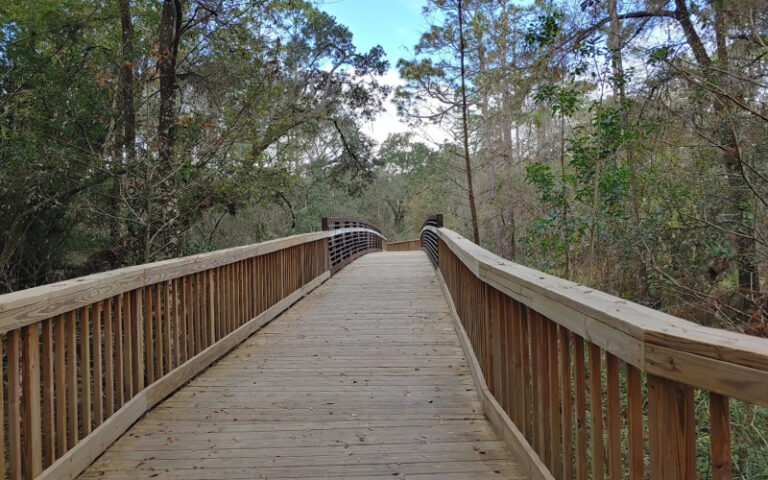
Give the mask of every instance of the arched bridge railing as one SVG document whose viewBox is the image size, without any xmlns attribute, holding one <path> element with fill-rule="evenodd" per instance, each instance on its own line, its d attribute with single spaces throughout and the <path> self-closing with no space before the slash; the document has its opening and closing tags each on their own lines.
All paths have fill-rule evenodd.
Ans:
<svg viewBox="0 0 768 480">
<path fill-rule="evenodd" d="M 423 224 L 420 236 L 422 250 L 424 250 L 435 268 L 437 268 L 439 264 L 438 257 L 439 257 L 438 244 L 438 229 L 443 227 L 443 214 L 436 214 L 428 217 Z"/>
<path fill-rule="evenodd" d="M 331 267 L 331 272 L 334 273 L 357 258 L 369 252 L 382 250 L 382 241 L 386 240 L 377 228 L 359 219 L 336 217 L 327 217 L 322 219 L 322 230 L 334 232 L 329 239 L 329 251 Z"/>
<path fill-rule="evenodd" d="M 699 325 L 508 261 L 491 253 L 449 229 L 428 226 L 422 236 L 423 246 L 435 263 L 468 351 L 474 354 L 484 392 L 484 411 L 505 433 L 516 454 L 527 459 L 531 478 L 564 479 L 638 479 L 669 480 L 705 478 L 732 479 L 730 398 L 768 408 L 768 340 Z"/>
<path fill-rule="evenodd" d="M 366 252 L 381 249 L 381 234 L 361 221 L 323 221 L 324 231 L 298 235 L 256 244 L 106 272 L 0 296 L 0 354 L 3 365 L 0 392 L 0 478 L 51 479 L 74 478 L 125 432 L 140 416 L 329 277 L 332 272 Z"/>
</svg>

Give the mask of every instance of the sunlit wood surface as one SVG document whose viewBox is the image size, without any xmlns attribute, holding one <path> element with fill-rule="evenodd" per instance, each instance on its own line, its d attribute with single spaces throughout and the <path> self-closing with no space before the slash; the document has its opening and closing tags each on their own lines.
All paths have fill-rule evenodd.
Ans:
<svg viewBox="0 0 768 480">
<path fill-rule="evenodd" d="M 449 309 L 429 260 L 422 252 L 372 253 L 355 261 L 141 419 L 81 476 L 87 478 L 277 479 L 318 478 L 369 479 L 521 479 L 526 477 L 484 415 L 461 347 L 451 322 Z"/>
</svg>

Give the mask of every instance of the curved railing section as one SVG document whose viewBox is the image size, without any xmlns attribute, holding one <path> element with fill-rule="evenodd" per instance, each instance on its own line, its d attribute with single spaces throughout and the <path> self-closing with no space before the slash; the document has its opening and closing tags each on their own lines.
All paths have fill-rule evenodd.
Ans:
<svg viewBox="0 0 768 480">
<path fill-rule="evenodd" d="M 427 217 L 422 227 L 420 235 L 421 247 L 426 253 L 435 268 L 438 268 L 439 260 L 438 241 L 437 230 L 443 227 L 443 214 L 437 214 Z"/>
<path fill-rule="evenodd" d="M 322 223 L 327 230 L 187 257 L 110 271 L 0 296 L 0 354 L 3 364 L 0 386 L 0 478 L 74 478 L 125 432 L 140 416 L 329 277 L 340 266 L 369 251 L 381 249 L 381 236 L 378 230 L 361 222 L 328 220 Z"/>
<path fill-rule="evenodd" d="M 538 478 L 567 478 L 694 479 L 701 473 L 697 468 L 708 468 L 707 478 L 730 479 L 732 471 L 729 398 L 764 407 L 768 406 L 768 340 L 706 327 L 510 262 L 485 250 L 447 228 L 436 229 L 439 273 L 493 400 L 484 405 L 489 416 L 502 410 L 513 426 L 510 436 L 517 439 L 520 453 L 536 451 L 530 458 L 531 474 Z M 705 458 L 697 458 L 697 443 L 710 446 Z M 694 415 L 695 402 L 708 402 L 708 406 Z M 536 465 L 547 466 L 544 472 L 536 471 Z"/>
<path fill-rule="evenodd" d="M 331 273 L 335 273 L 354 260 L 367 253 L 378 251 L 382 251 L 385 238 L 377 228 L 359 219 L 336 217 L 327 217 L 322 219 L 322 230 L 333 232 L 329 239 L 329 250 L 331 269 Z"/>
</svg>

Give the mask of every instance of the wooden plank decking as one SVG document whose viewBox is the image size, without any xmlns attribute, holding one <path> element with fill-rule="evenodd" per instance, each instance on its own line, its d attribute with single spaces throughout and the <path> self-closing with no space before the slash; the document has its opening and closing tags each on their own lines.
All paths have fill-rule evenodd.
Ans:
<svg viewBox="0 0 768 480">
<path fill-rule="evenodd" d="M 526 476 L 484 416 L 439 283 L 426 256 L 421 252 L 370 254 L 354 262 L 145 416 L 81 476 L 87 478 L 274 479 L 322 478 L 367 479 L 522 479 Z"/>
</svg>

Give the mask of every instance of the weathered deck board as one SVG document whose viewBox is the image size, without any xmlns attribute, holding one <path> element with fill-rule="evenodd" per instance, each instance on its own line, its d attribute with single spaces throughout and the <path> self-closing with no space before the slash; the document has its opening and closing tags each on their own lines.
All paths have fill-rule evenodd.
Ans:
<svg viewBox="0 0 768 480">
<path fill-rule="evenodd" d="M 370 254 L 357 260 L 145 416 L 84 473 L 81 478 L 286 479 L 333 478 L 453 479 L 523 479 L 525 475 L 482 413 L 467 364 L 451 322 L 449 310 L 427 257 L 420 252 Z"/>
</svg>

